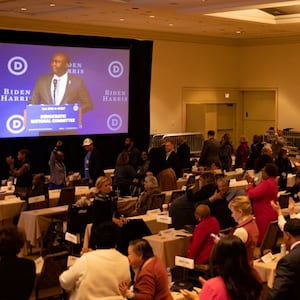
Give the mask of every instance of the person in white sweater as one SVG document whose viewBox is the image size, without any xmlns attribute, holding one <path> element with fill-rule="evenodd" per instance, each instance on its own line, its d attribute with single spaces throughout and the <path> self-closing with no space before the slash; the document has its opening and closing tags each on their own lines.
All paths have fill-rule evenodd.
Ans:
<svg viewBox="0 0 300 300">
<path fill-rule="evenodd" d="M 114 297 L 111 299 L 122 299 L 118 286 L 121 281 L 131 282 L 130 271 L 130 266 L 127 257 L 122 254 L 115 249 L 120 233 L 119 229 L 113 222 L 106 222 L 100 223 L 97 228 L 95 234 L 96 245 L 95 250 L 86 253 L 75 261 L 75 263 L 67 270 L 62 273 L 59 278 L 61 287 L 71 294 L 70 295 L 69 300 L 90 300 L 101 299 L 105 297 Z"/>
<path fill-rule="evenodd" d="M 283 215 L 281 208 L 278 202 L 272 201 L 271 200 L 271 205 L 273 208 L 278 214 L 278 225 L 281 231 L 283 231 L 285 223 L 287 222 L 284 216 Z M 292 197 L 289 197 L 289 202 L 288 207 L 290 219 L 300 219 L 300 213 L 295 214 L 295 202 Z"/>
</svg>

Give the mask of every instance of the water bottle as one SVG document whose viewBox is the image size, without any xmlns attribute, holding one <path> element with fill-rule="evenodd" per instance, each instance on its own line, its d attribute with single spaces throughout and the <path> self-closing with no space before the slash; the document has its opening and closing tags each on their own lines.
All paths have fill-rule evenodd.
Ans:
<svg viewBox="0 0 300 300">
<path fill-rule="evenodd" d="M 286 255 L 286 244 L 282 243 L 284 244 L 281 244 L 280 249 L 280 256 L 282 257 Z"/>
<path fill-rule="evenodd" d="M 168 282 L 169 288 L 171 288 L 172 282 L 172 275 L 170 267 L 169 267 L 166 269 L 167 271 Z"/>
</svg>

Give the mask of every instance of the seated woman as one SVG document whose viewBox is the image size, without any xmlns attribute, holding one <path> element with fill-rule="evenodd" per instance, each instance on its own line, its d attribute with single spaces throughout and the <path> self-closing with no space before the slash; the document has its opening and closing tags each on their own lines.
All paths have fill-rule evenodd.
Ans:
<svg viewBox="0 0 300 300">
<path fill-rule="evenodd" d="M 18 254 L 23 246 L 24 246 L 25 238 L 24 234 L 18 230 L 16 226 L 12 225 L 2 225 L 0 228 L 0 275 L 1 278 L 0 283 L 1 299 L 14 300 L 12 299 L 27 300 L 29 299 L 33 288 L 36 275 L 36 268 L 33 260 L 24 258 L 17 257 Z"/>
<path fill-rule="evenodd" d="M 254 216 L 252 214 L 252 208 L 250 200 L 247 196 L 237 196 L 230 202 L 228 206 L 232 212 L 232 216 L 238 224 L 232 231 L 232 234 L 237 236 L 245 243 L 247 251 L 249 262 L 251 266 L 253 263 L 254 251 L 257 245 L 258 240 L 259 232 Z"/>
<path fill-rule="evenodd" d="M 172 300 L 173 298 L 170 292 L 166 269 L 160 258 L 154 256 L 152 248 L 146 239 L 139 239 L 130 242 L 128 249 L 128 260 L 135 274 L 135 278 L 133 286 L 133 290 L 130 290 L 130 282 L 126 281 L 120 282 L 119 287 L 122 296 L 128 299 L 142 300 L 151 299 L 157 299 Z"/>
<path fill-rule="evenodd" d="M 194 300 L 202 299 L 200 300 L 223 300 L 240 299 L 255 300 L 260 299 L 262 288 L 262 284 L 252 271 L 248 262 L 248 258 L 245 245 L 238 236 L 228 235 L 221 239 L 215 246 L 210 257 L 210 267 L 212 278 L 206 281 L 200 276 L 200 281 L 203 286 L 199 296 L 192 292 L 187 290 L 181 290 L 182 293 L 187 299 Z"/>
<path fill-rule="evenodd" d="M 195 228 L 193 233 L 192 238 L 188 247 L 188 252 L 187 256 L 192 259 L 194 259 L 195 264 L 201 264 L 208 263 L 210 254 L 214 246 L 214 240 L 211 236 L 212 233 L 218 236 L 220 228 L 218 221 L 215 217 L 210 216 L 210 209 L 208 205 L 201 204 L 196 207 L 195 213 L 195 217 L 199 224 Z"/>
<path fill-rule="evenodd" d="M 120 217 L 117 208 L 117 203 L 114 203 L 110 195 L 111 189 L 111 177 L 102 176 L 97 179 L 96 183 L 96 187 L 97 191 L 91 208 L 92 214 L 92 224 L 87 224 L 85 232 L 83 246 L 81 254 L 88 252 L 95 248 L 96 244 L 95 242 L 94 231 L 97 227 L 98 224 L 108 221 L 111 221 L 121 228 L 121 237 L 117 246 L 117 248 L 122 254 L 127 254 L 127 250 L 128 246 L 130 240 L 136 239 L 151 234 L 150 230 L 142 219 L 136 220 L 130 220 L 130 222 L 125 218 L 121 215 Z"/>
<path fill-rule="evenodd" d="M 120 281 L 130 281 L 130 268 L 127 257 L 123 255 L 115 249 L 116 246 L 120 237 L 120 228 L 110 221 L 108 221 L 98 225 L 95 231 L 95 250 L 85 254 L 81 257 L 77 259 L 75 263 L 67 270 L 62 273 L 59 278 L 62 287 L 71 293 L 69 299 L 104 299 L 101 297 L 116 296 L 121 295 L 118 286 Z"/>
<path fill-rule="evenodd" d="M 133 166 L 129 163 L 129 156 L 127 152 L 122 152 L 117 156 L 116 166 L 114 171 L 114 175 L 113 184 L 115 191 L 117 188 L 120 192 L 120 196 L 126 196 L 131 195 L 131 193 L 130 188 L 136 175 L 136 171 Z"/>
<path fill-rule="evenodd" d="M 113 203 L 112 198 L 110 194 L 112 189 L 111 182 L 111 178 L 104 176 L 100 176 L 97 180 L 95 185 L 96 189 L 95 197 L 91 208 L 91 212 L 92 226 L 89 226 L 89 230 L 86 230 L 85 239 L 82 252 L 83 253 L 87 252 L 95 248 L 95 242 L 93 236 L 93 232 L 96 227 L 101 223 L 107 221 L 111 221 L 120 227 L 127 223 L 127 219 L 120 217 L 117 211 L 116 203 Z"/>
<path fill-rule="evenodd" d="M 160 188 L 158 184 L 158 182 L 155 176 L 146 176 L 144 182 L 144 191 L 140 194 L 138 198 L 134 209 L 130 214 L 130 216 L 145 214 L 146 213 L 148 209 L 154 209 L 151 206 L 153 196 L 160 193 Z"/>
</svg>

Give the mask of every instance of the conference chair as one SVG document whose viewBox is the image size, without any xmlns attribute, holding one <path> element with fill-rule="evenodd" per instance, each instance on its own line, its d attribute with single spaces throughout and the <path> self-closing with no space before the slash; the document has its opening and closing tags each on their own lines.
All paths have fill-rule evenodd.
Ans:
<svg viewBox="0 0 300 300">
<path fill-rule="evenodd" d="M 55 297 L 55 299 L 67 299 L 67 295 L 60 285 L 59 278 L 60 274 L 67 269 L 67 265 L 68 257 L 69 253 L 67 251 L 64 251 L 53 254 L 49 254 L 44 257 L 44 261 L 42 269 L 40 275 L 38 275 L 36 282 L 35 292 L 36 300 L 43 299 L 51 297 Z"/>
<path fill-rule="evenodd" d="M 73 204 L 75 200 L 75 187 L 66 187 L 61 189 L 60 195 L 57 206 L 68 205 Z"/>
<path fill-rule="evenodd" d="M 69 242 L 71 246 L 71 251 L 72 255 L 79 255 L 82 247 L 85 231 L 86 225 L 92 222 L 92 206 L 87 206 L 79 207 L 73 204 L 71 204 L 68 209 L 67 222 L 67 230 L 65 236 L 65 240 Z M 68 235 L 71 234 L 71 236 Z"/>
<path fill-rule="evenodd" d="M 182 190 L 174 190 L 176 191 L 172 191 L 172 192 L 169 203 L 172 203 L 172 201 L 178 198 L 186 193 L 186 191 Z"/>
<path fill-rule="evenodd" d="M 162 210 L 162 206 L 165 202 L 166 195 L 163 193 L 157 193 L 159 194 L 154 194 L 151 199 L 152 200 L 149 208 L 148 209 L 148 210 L 155 209 L 160 208 L 158 209 Z"/>
<path fill-rule="evenodd" d="M 265 234 L 262 242 L 260 248 L 261 255 L 264 255 L 265 250 L 270 250 L 274 253 L 279 252 L 278 250 L 277 243 L 279 236 L 283 234 L 282 233 L 278 225 L 278 221 L 272 221 L 274 222 L 270 222 L 267 230 Z"/>
</svg>

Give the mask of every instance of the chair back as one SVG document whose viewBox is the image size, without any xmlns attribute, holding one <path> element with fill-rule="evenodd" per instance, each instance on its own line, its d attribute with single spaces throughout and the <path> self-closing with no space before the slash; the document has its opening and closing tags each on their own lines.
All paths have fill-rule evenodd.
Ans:
<svg viewBox="0 0 300 300">
<path fill-rule="evenodd" d="M 155 209 L 160 208 L 158 209 L 162 210 L 162 206 L 165 202 L 165 197 L 166 197 L 165 193 L 159 193 L 152 195 L 151 199 L 151 203 L 149 208 L 148 209 L 148 210 Z"/>
<path fill-rule="evenodd" d="M 274 222 L 270 222 L 260 247 L 261 255 L 264 255 L 264 250 L 269 249 L 273 251 L 276 251 L 276 247 L 278 238 L 280 233 L 280 230 L 278 225 L 278 221 L 272 221 Z"/>
<path fill-rule="evenodd" d="M 61 273 L 67 269 L 67 264 L 69 252 L 65 251 L 54 253 L 55 254 L 49 254 L 44 257 L 44 263 L 40 275 L 37 279 L 35 291 L 36 299 L 42 299 L 48 297 L 52 297 L 60 295 L 64 295 L 64 290 L 60 286 L 59 277 Z"/>
<path fill-rule="evenodd" d="M 190 175 L 188 178 L 186 185 L 187 186 L 195 184 L 196 180 L 196 175 Z"/>
<path fill-rule="evenodd" d="M 73 204 L 75 200 L 75 187 L 68 187 L 66 188 L 62 188 L 60 194 L 59 200 L 57 206 L 68 205 Z"/>
<path fill-rule="evenodd" d="M 169 203 L 172 203 L 172 201 L 178 198 L 186 193 L 186 191 L 182 190 L 175 190 L 177 191 L 173 191 L 171 195 L 171 197 Z"/>
<path fill-rule="evenodd" d="M 48 199 L 46 195 L 41 195 L 37 196 L 29 197 L 28 200 L 27 210 L 32 210 L 36 209 L 47 208 L 48 206 Z"/>
<path fill-rule="evenodd" d="M 79 207 L 73 204 L 74 205 L 69 205 L 67 220 L 67 232 L 71 233 L 72 234 L 79 234 L 80 236 L 80 240 L 82 241 L 84 236 L 85 230 L 87 224 L 92 223 L 92 206 L 87 206 Z"/>
</svg>

